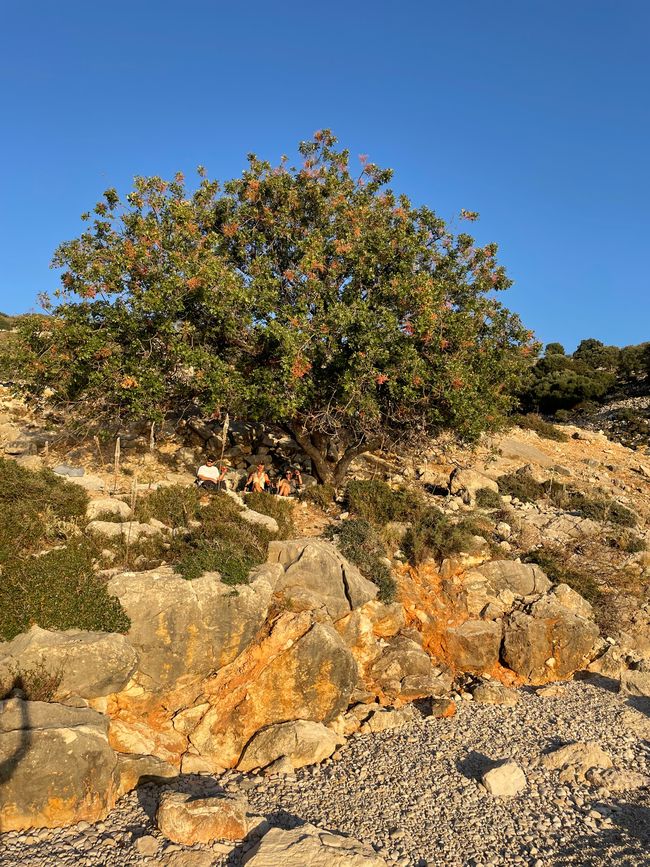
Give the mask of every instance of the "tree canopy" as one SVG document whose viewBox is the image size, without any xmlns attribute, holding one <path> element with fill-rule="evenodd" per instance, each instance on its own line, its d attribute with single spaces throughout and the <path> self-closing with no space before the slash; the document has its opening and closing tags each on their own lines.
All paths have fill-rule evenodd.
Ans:
<svg viewBox="0 0 650 867">
<path fill-rule="evenodd" d="M 319 479 L 339 481 L 352 457 L 370 447 L 448 428 L 469 439 L 501 423 L 526 357 L 536 352 L 531 333 L 494 295 L 511 284 L 496 258 L 497 244 L 478 245 L 465 231 L 455 234 L 429 207 L 416 207 L 388 187 L 392 173 L 360 156 L 357 164 L 326 129 L 298 147 L 303 164 L 292 167 L 284 157 L 276 167 L 252 154 L 241 177 L 222 184 L 208 179 L 202 168 L 197 189 L 190 193 L 180 173 L 169 183 L 157 177 L 135 179 L 134 189 L 122 200 L 112 188 L 85 218 L 88 224 L 82 235 L 59 246 L 52 263 L 64 271 L 48 316 L 27 318 L 22 324 L 22 361 L 31 391 L 53 388 L 55 399 L 102 423 L 226 411 L 236 416 L 276 424 L 291 434 L 310 456 Z M 461 217 L 472 222 L 478 215 L 464 211 Z"/>
</svg>

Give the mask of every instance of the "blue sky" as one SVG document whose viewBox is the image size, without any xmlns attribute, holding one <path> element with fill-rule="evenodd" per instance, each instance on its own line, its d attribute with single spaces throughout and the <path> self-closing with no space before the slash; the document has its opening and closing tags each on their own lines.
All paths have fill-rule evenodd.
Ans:
<svg viewBox="0 0 650 867">
<path fill-rule="evenodd" d="M 570 348 L 589 335 L 619 345 L 650 340 L 649 214 L 650 64 L 647 48 L 650 4 L 645 0 L 460 0 L 453 2 L 296 3 L 142 0 L 95 3 L 6 0 L 0 30 L 0 107 L 4 130 L 0 143 L 0 310 L 13 313 L 35 308 L 36 293 L 56 287 L 57 275 L 48 266 L 56 244 L 81 232 L 80 217 L 109 185 L 126 193 L 134 174 L 170 175 L 204 164 L 213 178 L 239 175 L 249 150 L 275 161 L 318 128 L 332 127 L 344 146 L 396 171 L 393 186 L 451 219 L 463 208 L 482 213 L 474 229 L 480 241 L 495 240 L 515 286 L 503 298 L 545 342 L 558 339 Z"/>
</svg>

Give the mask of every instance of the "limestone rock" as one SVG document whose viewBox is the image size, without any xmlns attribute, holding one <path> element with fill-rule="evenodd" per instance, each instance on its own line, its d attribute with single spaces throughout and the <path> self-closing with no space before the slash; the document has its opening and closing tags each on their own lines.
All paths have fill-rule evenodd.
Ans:
<svg viewBox="0 0 650 867">
<path fill-rule="evenodd" d="M 650 777 L 645 774 L 629 770 L 619 770 L 612 768 L 603 769 L 599 768 L 591 768 L 585 774 L 586 780 L 592 785 L 599 788 L 604 788 L 612 792 L 625 792 L 646 786 L 650 786 Z"/>
<path fill-rule="evenodd" d="M 612 761 L 609 755 L 595 742 L 574 742 L 559 748 L 541 757 L 540 762 L 542 766 L 548 769 L 561 771 L 561 778 L 565 781 L 573 777 L 584 781 L 586 772 L 593 768 L 607 769 L 612 767 Z"/>
<path fill-rule="evenodd" d="M 70 695 L 88 699 L 116 692 L 126 684 L 136 667 L 137 661 L 136 652 L 123 635 L 70 630 L 59 632 L 45 630 L 35 625 L 26 633 L 22 633 L 10 642 L 0 644 L 0 680 L 5 680 L 4 673 L 18 675 L 41 669 L 52 676 L 61 678 L 53 696 L 55 702 Z"/>
<path fill-rule="evenodd" d="M 316 867 L 386 867 L 386 861 L 377 855 L 372 848 L 356 840 L 326 831 L 310 824 L 304 824 L 292 830 L 272 829 L 262 838 L 259 844 L 246 855 L 243 863 L 249 867 Z"/>
<path fill-rule="evenodd" d="M 518 703 L 518 696 L 515 691 L 506 687 L 497 681 L 484 681 L 476 686 L 472 692 L 473 700 L 478 703 L 486 704 L 501 705 L 512 707 Z"/>
<path fill-rule="evenodd" d="M 398 602 L 388 604 L 380 602 L 375 599 L 368 602 L 363 606 L 362 611 L 372 622 L 374 634 L 379 638 L 391 638 L 399 633 L 406 623 L 405 611 L 403 605 Z"/>
<path fill-rule="evenodd" d="M 60 827 L 84 820 L 91 822 L 103 819 L 114 805 L 118 794 L 116 754 L 109 745 L 107 735 L 108 719 L 88 708 L 75 708 L 47 702 L 26 702 L 19 699 L 11 699 L 0 703 L 0 766 L 3 770 L 0 780 L 0 827 L 3 831 L 20 830 L 36 827 Z"/>
<path fill-rule="evenodd" d="M 410 704 L 398 709 L 382 708 L 374 709 L 361 727 L 361 732 L 380 732 L 388 730 L 401 728 L 409 724 L 417 719 L 418 715 L 413 705 Z"/>
<path fill-rule="evenodd" d="M 521 597 L 548 592 L 552 584 L 540 567 L 535 564 L 526 564 L 509 560 L 499 560 L 489 562 L 477 567 L 476 571 L 485 577 L 496 593 L 503 590 L 509 590 Z"/>
<path fill-rule="evenodd" d="M 631 669 L 623 672 L 621 677 L 619 690 L 621 694 L 630 696 L 650 698 L 650 670 L 639 670 Z"/>
<path fill-rule="evenodd" d="M 189 795 L 177 792 L 164 792 L 161 797 L 156 817 L 159 830 L 166 837 L 174 842 L 186 845 L 205 844 L 219 840 L 242 841 L 248 833 L 247 804 L 243 798 L 227 795 L 205 798 L 193 798 Z"/>
<path fill-rule="evenodd" d="M 375 598 L 378 592 L 377 586 L 363 577 L 357 568 L 348 562 L 333 545 L 322 540 L 310 538 L 304 539 L 270 542 L 267 562 L 281 564 L 285 572 L 276 585 L 276 593 L 290 604 L 293 610 L 307 610 L 323 607 L 334 621 Z"/>
<path fill-rule="evenodd" d="M 447 630 L 447 649 L 451 663 L 459 670 L 469 672 L 481 672 L 488 671 L 498 662 L 502 631 L 502 625 L 500 621 L 467 620 L 459 626 Z"/>
<path fill-rule="evenodd" d="M 131 622 L 128 640 L 138 653 L 138 673 L 152 691 L 161 691 L 174 685 L 180 678 L 189 673 L 201 677 L 228 664 L 251 643 L 265 620 L 277 571 L 269 568 L 258 571 L 251 584 L 233 588 L 222 583 L 217 573 L 207 573 L 192 581 L 188 581 L 164 566 L 157 570 L 116 575 L 108 584 L 108 592 L 118 597 Z"/>
<path fill-rule="evenodd" d="M 450 490 L 452 494 L 462 494 L 465 501 L 469 503 L 474 503 L 476 496 L 476 492 L 481 489 L 486 488 L 498 494 L 498 484 L 492 479 L 477 470 L 458 468 L 452 474 L 450 480 Z"/>
<path fill-rule="evenodd" d="M 242 771 L 250 771 L 256 768 L 263 768 L 282 757 L 287 757 L 295 769 L 307 765 L 319 763 L 330 756 L 341 743 L 341 739 L 321 723 L 308 720 L 296 720 L 271 726 L 255 734 L 245 749 L 237 767 Z"/>
<path fill-rule="evenodd" d="M 506 618 L 504 630 L 503 659 L 507 666 L 531 683 L 538 684 L 566 677 L 583 666 L 587 660 L 598 638 L 598 628 L 594 622 L 574 613 L 560 604 L 552 593 L 530 606 L 529 612 L 515 611 Z"/>
<path fill-rule="evenodd" d="M 450 688 L 453 677 L 445 665 L 436 665 L 431 658 L 416 641 L 400 633 L 386 642 L 381 654 L 369 671 L 369 682 L 375 681 L 388 698 L 394 699 L 398 696 L 412 698 L 444 694 Z"/>
<path fill-rule="evenodd" d="M 513 797 L 526 788 L 526 778 L 524 772 L 515 761 L 510 760 L 491 769 L 482 775 L 482 783 L 490 794 L 501 797 Z"/>
<path fill-rule="evenodd" d="M 239 513 L 239 517 L 248 523 L 254 525 L 261 526 L 272 534 L 277 534 L 279 531 L 279 525 L 274 517 L 258 512 L 249 508 L 245 508 Z"/>
<path fill-rule="evenodd" d="M 126 522 L 132 515 L 131 509 L 128 504 L 118 499 L 107 497 L 91 499 L 87 505 L 86 516 L 91 522 L 103 514 L 108 514 L 117 516 Z"/>
<path fill-rule="evenodd" d="M 118 797 L 127 792 L 131 791 L 141 784 L 147 782 L 158 782 L 178 776 L 178 770 L 168 763 L 154 756 L 121 754 L 117 753 L 117 770 L 119 781 Z"/>
<path fill-rule="evenodd" d="M 160 535 L 161 530 L 157 527 L 135 521 L 116 522 L 96 520 L 91 520 L 87 526 L 87 530 L 92 534 L 102 536 L 109 539 L 117 539 L 122 538 L 127 539 L 132 543 L 143 537 L 151 537 Z"/>
<path fill-rule="evenodd" d="M 358 677 L 357 666 L 351 653 L 332 626 L 322 623 L 312 623 L 308 614 L 284 614 L 276 623 L 267 641 L 219 672 L 211 688 L 212 706 L 189 737 L 196 752 L 222 767 L 231 767 L 237 763 L 244 748 L 254 734 L 267 726 L 298 719 L 329 723 L 348 707 Z"/>
<path fill-rule="evenodd" d="M 574 590 L 565 584 L 560 584 L 552 589 L 551 597 L 560 605 L 575 614 L 587 619 L 593 617 L 593 609 L 590 603 Z"/>
</svg>

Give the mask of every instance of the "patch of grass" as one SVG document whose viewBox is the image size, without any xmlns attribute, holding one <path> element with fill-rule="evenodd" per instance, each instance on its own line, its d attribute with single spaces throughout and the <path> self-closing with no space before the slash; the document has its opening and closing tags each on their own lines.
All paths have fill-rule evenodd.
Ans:
<svg viewBox="0 0 650 867">
<path fill-rule="evenodd" d="M 523 502 L 533 502 L 539 500 L 545 495 L 546 491 L 544 484 L 538 482 L 527 472 L 518 471 L 514 473 L 503 475 L 497 479 L 500 494 L 509 495 Z"/>
<path fill-rule="evenodd" d="M 566 511 L 577 511 L 584 517 L 599 522 L 609 522 L 626 527 L 635 527 L 637 522 L 635 516 L 629 509 L 603 494 L 594 497 L 590 497 L 581 492 L 574 489 L 565 487 L 555 482 L 550 482 L 545 485 L 548 496 L 555 505 Z"/>
<path fill-rule="evenodd" d="M 382 526 L 390 521 L 409 521 L 423 509 L 423 500 L 419 493 L 407 488 L 392 489 L 387 483 L 377 480 L 351 481 L 347 485 L 346 496 L 347 505 L 350 511 L 360 518 L 376 526 Z"/>
<path fill-rule="evenodd" d="M 326 512 L 332 506 L 336 492 L 334 486 L 327 484 L 310 485 L 299 493 L 299 499 L 305 502 L 312 503 Z"/>
<path fill-rule="evenodd" d="M 86 492 L 76 484 L 66 482 L 50 470 L 44 469 L 35 472 L 26 469 L 14 461 L 0 458 L 0 507 L 2 514 L 0 525 L 0 565 L 20 553 L 36 552 L 47 539 L 67 538 L 75 524 L 83 522 L 88 500 Z"/>
<path fill-rule="evenodd" d="M 199 518 L 200 504 L 200 494 L 196 486 L 185 486 L 180 484 L 156 489 L 145 496 L 136 504 L 136 520 L 146 523 L 152 518 L 160 521 L 167 526 L 172 527 L 187 526 L 188 522 Z"/>
<path fill-rule="evenodd" d="M 614 536 L 607 538 L 607 543 L 610 547 L 625 553 L 633 554 L 641 552 L 647 549 L 646 541 L 642 538 L 632 533 L 627 532 L 623 532 Z"/>
<path fill-rule="evenodd" d="M 63 668 L 54 669 L 48 668 L 43 659 L 27 669 L 14 668 L 11 673 L 12 682 L 4 690 L 4 695 L 0 695 L 0 699 L 5 698 L 15 689 L 20 689 L 27 701 L 52 702 L 61 682 L 63 674 Z"/>
<path fill-rule="evenodd" d="M 503 505 L 499 493 L 489 488 L 481 488 L 476 491 L 476 505 L 481 508 L 492 509 L 499 508 Z"/>
<path fill-rule="evenodd" d="M 567 434 L 552 424 L 546 421 L 540 416 L 534 413 L 529 413 L 524 415 L 517 415 L 513 417 L 514 423 L 523 428 L 535 431 L 541 437 L 560 442 L 566 442 L 569 438 Z"/>
<path fill-rule="evenodd" d="M 76 542 L 64 547 L 52 550 L 40 556 L 14 556 L 3 564 L 0 585 L 0 638 L 10 640 L 36 623 L 44 629 L 64 630 L 74 628 L 93 631 L 112 632 L 127 632 L 131 623 L 118 600 L 107 593 L 105 581 L 94 573 L 91 549 Z"/>
<path fill-rule="evenodd" d="M 595 606 L 603 602 L 603 595 L 591 574 L 585 570 L 580 570 L 566 564 L 566 552 L 560 548 L 547 546 L 529 552 L 522 557 L 523 562 L 538 564 L 553 582 L 566 584 Z"/>
<path fill-rule="evenodd" d="M 284 539 L 290 538 L 295 532 L 293 520 L 294 502 L 290 499 L 284 499 L 265 492 L 254 492 L 246 496 L 246 505 L 251 509 L 274 518 L 277 522 L 279 527 L 279 532 L 277 538 Z"/>
<path fill-rule="evenodd" d="M 338 546 L 342 554 L 359 568 L 363 575 L 377 585 L 379 589 L 378 599 L 387 604 L 394 601 L 396 593 L 396 584 L 389 566 L 380 560 L 387 555 L 376 529 L 365 519 L 351 519 L 343 522 L 341 526 L 331 526 L 330 535 L 334 533 L 338 534 Z"/>
<path fill-rule="evenodd" d="M 469 520 L 454 523 L 439 510 L 435 507 L 429 507 L 415 520 L 406 534 L 403 545 L 403 549 L 412 563 L 418 565 L 429 558 L 443 559 L 467 550 L 471 544 L 473 535 L 483 535 L 485 530 L 483 525 L 478 526 Z"/>
</svg>

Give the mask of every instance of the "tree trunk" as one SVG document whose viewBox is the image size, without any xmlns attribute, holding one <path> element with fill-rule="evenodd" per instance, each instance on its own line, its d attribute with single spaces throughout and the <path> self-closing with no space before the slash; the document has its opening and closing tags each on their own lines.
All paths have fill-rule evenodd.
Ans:
<svg viewBox="0 0 650 867">
<path fill-rule="evenodd" d="M 364 452 L 376 447 L 376 442 L 364 442 L 346 448 L 342 457 L 335 461 L 328 459 L 327 455 L 328 447 L 327 439 L 320 435 L 310 435 L 308 431 L 297 423 L 290 423 L 287 428 L 287 432 L 291 434 L 303 451 L 312 460 L 312 467 L 319 481 L 323 484 L 331 484 L 337 488 L 343 484 L 350 465 L 355 458 Z"/>
</svg>

